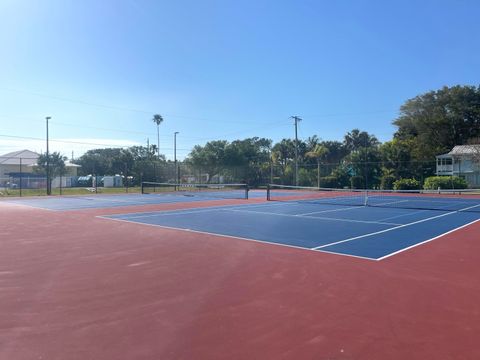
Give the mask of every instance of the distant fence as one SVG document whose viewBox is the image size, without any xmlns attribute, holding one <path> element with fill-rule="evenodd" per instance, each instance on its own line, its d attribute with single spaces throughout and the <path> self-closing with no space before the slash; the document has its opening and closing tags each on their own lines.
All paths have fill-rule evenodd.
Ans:
<svg viewBox="0 0 480 360">
<path fill-rule="evenodd" d="M 25 176 L 21 177 L 11 176 L 5 176 L 0 178 L 0 187 L 7 189 L 17 189 L 21 188 L 26 189 L 41 189 L 45 188 L 46 190 L 46 185 L 47 181 L 46 177 L 31 177 Z"/>
<path fill-rule="evenodd" d="M 297 175 L 294 160 L 290 159 L 274 162 L 252 162 L 245 165 L 227 166 L 221 162 L 202 165 L 196 165 L 186 162 L 160 161 L 152 159 L 148 161 L 136 161 L 118 165 L 118 175 L 108 176 L 96 174 L 94 167 L 88 171 L 93 171 L 93 175 L 55 177 L 52 181 L 52 187 L 57 195 L 70 188 L 95 188 L 124 187 L 127 192 L 129 187 L 138 187 L 144 181 L 180 183 L 246 183 L 252 188 L 264 186 L 269 183 L 288 185 L 295 185 L 298 177 L 298 185 L 328 187 L 386 189 L 392 188 L 396 180 L 403 179 L 415 179 L 422 186 L 426 178 L 436 174 L 436 160 L 421 162 L 392 162 L 382 161 L 352 162 L 344 161 L 333 163 L 299 162 Z M 36 189 L 40 195 L 47 190 L 47 181 L 45 175 L 32 173 L 32 164 L 28 165 L 28 159 L 16 159 L 6 162 L 0 157 L 0 191 L 11 194 L 19 189 L 23 190 Z M 85 173 L 88 167 L 84 166 L 78 170 Z M 460 177 L 468 178 L 469 174 L 459 174 Z M 28 191 L 24 194 L 33 194 Z"/>
</svg>

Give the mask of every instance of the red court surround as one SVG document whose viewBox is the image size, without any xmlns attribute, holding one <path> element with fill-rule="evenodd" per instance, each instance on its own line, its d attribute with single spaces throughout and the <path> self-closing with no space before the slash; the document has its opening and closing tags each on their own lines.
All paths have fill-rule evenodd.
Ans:
<svg viewBox="0 0 480 360">
<path fill-rule="evenodd" d="M 329 360 L 480 359 L 480 223 L 379 262 L 323 253 L 108 220 L 94 217 L 101 214 L 203 206 L 207 204 L 168 204 L 155 206 L 59 212 L 32 209 L 0 202 L 0 360 L 46 359 L 50 360 L 195 359 L 296 359 Z"/>
</svg>

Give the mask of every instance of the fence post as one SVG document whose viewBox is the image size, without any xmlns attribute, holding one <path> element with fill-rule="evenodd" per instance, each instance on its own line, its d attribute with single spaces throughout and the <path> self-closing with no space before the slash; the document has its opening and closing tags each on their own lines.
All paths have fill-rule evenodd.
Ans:
<svg viewBox="0 0 480 360">
<path fill-rule="evenodd" d="M 125 163 L 125 192 L 128 193 L 128 165 L 129 164 Z"/>
<path fill-rule="evenodd" d="M 19 181 L 20 180 L 19 188 L 20 194 L 20 198 L 22 195 L 22 182 L 23 178 L 22 169 L 22 158 L 19 159 L 20 163 L 20 177 Z"/>
</svg>

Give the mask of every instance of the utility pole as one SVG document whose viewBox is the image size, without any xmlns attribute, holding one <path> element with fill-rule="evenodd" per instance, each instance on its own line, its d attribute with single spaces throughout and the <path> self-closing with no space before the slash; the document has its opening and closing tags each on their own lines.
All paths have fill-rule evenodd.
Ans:
<svg viewBox="0 0 480 360">
<path fill-rule="evenodd" d="M 176 155 L 176 140 L 177 134 L 180 132 L 174 132 L 174 154 L 175 172 L 175 181 L 178 185 L 179 181 L 179 176 L 177 160 Z"/>
<path fill-rule="evenodd" d="M 159 123 L 157 123 L 157 157 L 159 161 L 160 159 L 160 154 L 159 150 L 160 152 L 159 139 Z"/>
<path fill-rule="evenodd" d="M 295 185 L 297 186 L 299 185 L 298 176 L 298 132 L 297 130 L 298 126 L 298 122 L 302 120 L 300 117 L 296 116 L 291 116 L 292 119 L 294 119 L 295 133 Z"/>
<path fill-rule="evenodd" d="M 50 178 L 50 173 L 49 154 L 49 121 L 51 118 L 52 117 L 48 116 L 46 118 L 46 152 L 47 162 L 46 166 L 47 186 L 47 195 L 51 195 Z"/>
</svg>

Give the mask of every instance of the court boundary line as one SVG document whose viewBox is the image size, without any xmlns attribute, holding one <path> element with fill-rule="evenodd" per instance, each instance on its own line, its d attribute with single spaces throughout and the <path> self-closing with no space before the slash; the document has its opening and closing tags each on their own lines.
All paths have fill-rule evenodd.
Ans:
<svg viewBox="0 0 480 360">
<path fill-rule="evenodd" d="M 187 212 L 194 212 L 194 210 L 213 210 L 226 208 L 233 207 L 253 206 L 257 204 L 237 204 L 233 205 L 232 204 L 228 205 L 221 205 L 211 206 L 195 207 L 179 209 L 166 209 L 162 210 L 144 211 L 131 212 L 122 214 L 120 213 L 113 213 L 98 215 L 99 216 L 109 217 L 135 214 L 149 214 L 143 217 L 147 217 L 158 215 L 165 215 L 161 213 L 175 213 L 175 214 Z M 196 204 L 198 202 L 192 202 L 192 204 Z M 146 204 L 149 205 L 157 205 L 155 204 Z M 142 218 L 143 216 L 137 216 Z M 172 203 L 167 203 L 170 204 Z"/>
<path fill-rule="evenodd" d="M 226 205 L 224 206 L 202 208 L 167 210 L 162 210 L 154 212 L 148 212 L 141 216 L 142 213 L 137 213 L 139 215 L 127 216 L 131 213 L 125 214 L 120 214 L 102 215 L 105 216 L 120 216 L 125 215 L 131 219 L 152 217 L 157 216 L 164 216 L 184 214 L 191 214 L 215 211 L 226 211 L 237 212 L 250 213 L 274 216 L 294 217 L 318 220 L 337 221 L 344 222 L 359 223 L 383 225 L 388 225 L 397 226 L 402 224 L 362 220 L 345 219 L 313 216 L 307 216 L 300 214 L 286 214 L 249 210 L 237 208 L 237 205 Z M 335 211 L 337 210 L 327 210 L 327 212 Z M 337 209 L 342 211 L 343 209 Z"/>
<path fill-rule="evenodd" d="M 407 213 L 393 216 L 381 219 L 379 220 L 381 221 L 385 221 L 402 217 L 411 216 L 415 214 L 418 214 L 424 212 L 431 211 L 433 210 L 422 210 L 412 211 L 408 209 L 403 209 L 409 211 Z"/>
<path fill-rule="evenodd" d="M 64 211 L 62 210 L 45 208 L 21 203 L 18 203 L 10 202 L 7 200 L 2 200 L 2 202 L 4 202 L 8 205 L 13 205 L 17 206 L 26 207 L 31 209 L 40 210 L 44 210 L 48 211 L 59 212 Z"/>
<path fill-rule="evenodd" d="M 338 241 L 334 243 L 327 245 L 322 245 L 311 249 L 315 250 L 330 246 L 336 245 L 342 243 L 353 241 L 358 239 L 367 237 L 387 232 L 391 231 L 405 227 L 432 220 L 438 218 L 451 215 L 456 214 L 462 211 L 452 211 L 454 212 L 449 212 L 439 215 L 435 216 L 409 223 L 400 225 L 395 227 L 379 231 L 350 238 Z M 464 211 L 478 206 L 478 205 L 463 209 Z"/>
<path fill-rule="evenodd" d="M 213 236 L 222 237 L 240 240 L 253 242 L 257 243 L 270 245 L 290 248 L 312 252 L 318 252 L 332 254 L 340 256 L 344 256 L 357 258 L 372 261 L 378 261 L 378 259 L 354 255 L 328 251 L 322 250 L 318 250 L 306 247 L 302 247 L 298 246 L 280 243 L 277 243 L 265 240 L 261 240 L 237 236 L 224 234 L 214 233 L 205 231 L 190 229 L 173 227 L 162 225 L 145 223 L 141 222 L 112 218 L 100 215 L 95 217 L 97 218 L 122 222 L 144 226 L 148 226 L 166 229 L 171 230 L 182 231 L 191 233 L 195 233 Z"/>
<path fill-rule="evenodd" d="M 359 209 L 363 208 L 360 206 L 352 206 L 350 207 L 344 207 L 336 209 L 329 210 L 325 210 L 312 212 L 297 214 L 294 215 L 296 216 L 306 216 L 315 214 L 333 212 L 350 210 Z M 336 205 L 332 205 L 330 206 L 334 206 Z M 340 206 L 342 206 L 341 204 Z"/>
<path fill-rule="evenodd" d="M 292 214 L 284 214 L 274 213 L 255 211 L 244 210 L 238 209 L 239 210 L 233 209 L 225 209 L 226 211 L 239 212 L 269 215 L 288 217 L 292 217 L 310 219 L 320 220 L 335 221 L 343 222 L 358 223 L 372 224 L 383 225 L 390 225 L 397 226 L 401 224 L 395 223 L 390 223 L 373 221 L 363 220 L 344 219 L 336 218 L 321 217 L 311 216 L 307 216 Z"/>
<path fill-rule="evenodd" d="M 129 216 L 129 218 L 133 219 L 140 218 L 144 218 L 158 216 L 166 216 L 173 215 L 186 214 L 190 214 L 206 212 L 220 210 L 222 209 L 214 208 L 194 208 L 192 209 L 186 209 L 169 211 L 169 210 L 155 212 L 147 213 L 145 213 L 149 215 L 139 215 Z M 118 216 L 125 215 L 127 216 L 131 214 L 129 213 L 127 214 L 121 214 L 103 215 L 106 216 Z"/>
<path fill-rule="evenodd" d="M 475 223 L 480 221 L 480 219 L 478 219 L 465 224 L 458 227 L 441 234 L 434 237 L 426 240 L 419 243 L 414 244 L 405 248 L 401 249 L 389 254 L 382 257 L 378 258 L 378 261 L 386 259 L 390 257 L 412 249 L 418 246 L 431 242 L 447 235 L 472 225 Z"/>
<path fill-rule="evenodd" d="M 25 201 L 35 200 L 42 201 L 59 200 L 57 199 L 66 200 L 72 199 L 85 200 L 82 195 L 63 195 L 59 196 L 55 195 L 50 197 L 45 196 L 33 197 L 27 197 L 11 199 L 4 199 L 0 198 L 0 203 L 5 203 L 11 205 L 16 205 L 28 207 L 34 209 L 58 212 L 80 211 L 97 210 L 102 210 L 115 209 L 136 206 L 149 206 L 171 204 L 196 204 L 200 202 L 210 201 L 217 202 L 223 200 L 243 200 L 241 199 L 232 199 L 228 198 L 224 199 L 217 198 L 209 200 L 200 197 L 196 197 L 199 201 L 181 201 L 149 202 L 136 203 L 135 201 L 128 201 L 107 199 L 106 204 L 117 204 L 120 206 L 86 206 L 59 208 L 56 209 L 22 203 Z M 217 205 L 208 208 L 231 206 L 252 206 L 258 204 L 241 203 L 243 204 Z M 86 200 L 93 201 L 87 204 L 92 204 L 96 201 L 97 203 L 104 199 L 100 199 L 91 198 L 92 194 L 88 194 L 84 197 L 90 197 Z M 100 194 L 98 196 L 118 196 L 119 194 Z M 130 193 L 128 194 L 120 194 L 122 196 L 141 195 L 137 193 Z M 205 207 L 195 207 L 189 209 L 200 209 Z M 176 211 L 174 210 L 157 210 L 160 211 Z M 178 211 L 183 210 L 189 210 L 187 209 L 177 209 Z M 22 202 L 12 202 L 18 200 Z M 119 214 L 110 214 L 114 216 Z"/>
<path fill-rule="evenodd" d="M 237 236 L 192 229 L 175 227 L 164 225 L 153 224 L 137 221 L 116 218 L 111 216 L 117 216 L 120 214 L 104 215 L 95 216 L 98 218 L 123 222 L 140 225 L 144 225 L 174 230 L 183 231 L 242 240 L 268 244 L 304 250 L 314 251 L 343 256 L 347 256 L 367 260 L 380 261 L 396 255 L 403 252 L 445 236 L 456 231 L 469 226 L 479 221 L 480 219 L 477 219 L 429 239 L 423 241 L 385 255 L 378 258 L 368 257 L 326 250 L 324 248 L 341 243 L 375 235 L 386 232 L 409 226 L 462 212 L 463 211 L 451 211 L 443 214 L 386 229 L 372 233 L 366 234 L 351 238 L 311 248 L 274 242 L 266 240 L 261 240 Z M 144 216 L 131 217 L 131 219 L 161 215 L 172 215 L 184 213 L 189 213 L 228 210 L 226 211 L 238 212 L 255 213 L 293 217 L 300 217 L 334 221 L 339 219 L 331 218 L 322 218 L 316 217 L 300 216 L 289 214 L 279 214 L 245 210 L 241 209 L 234 209 L 239 205 L 225 205 L 212 208 L 200 208 L 188 209 L 166 210 L 157 211 Z M 477 205 L 465 209 L 477 207 Z M 365 221 L 355 221 L 359 223 Z M 125 216 L 130 214 L 121 214 Z M 427 210 L 421 210 L 420 212 Z M 238 206 L 243 207 L 244 205 Z"/>
</svg>

